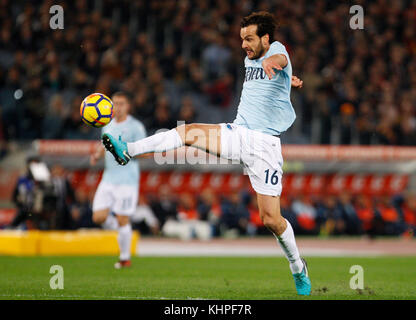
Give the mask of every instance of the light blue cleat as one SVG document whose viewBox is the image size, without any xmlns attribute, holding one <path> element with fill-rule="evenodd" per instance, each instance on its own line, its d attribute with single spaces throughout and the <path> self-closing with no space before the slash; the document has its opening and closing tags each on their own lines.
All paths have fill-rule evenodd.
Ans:
<svg viewBox="0 0 416 320">
<path fill-rule="evenodd" d="M 297 292 L 300 295 L 310 295 L 311 291 L 311 282 L 308 276 L 308 272 L 307 265 L 306 261 L 302 258 L 301 257 L 302 263 L 303 261 L 304 266 L 301 272 L 293 275 Z"/>
<path fill-rule="evenodd" d="M 102 142 L 104 146 L 114 157 L 117 162 L 121 165 L 126 165 L 129 161 L 132 157 L 128 154 L 127 143 L 121 140 L 121 136 L 119 136 L 119 140 L 116 140 L 114 137 L 107 133 L 102 134 Z"/>
</svg>

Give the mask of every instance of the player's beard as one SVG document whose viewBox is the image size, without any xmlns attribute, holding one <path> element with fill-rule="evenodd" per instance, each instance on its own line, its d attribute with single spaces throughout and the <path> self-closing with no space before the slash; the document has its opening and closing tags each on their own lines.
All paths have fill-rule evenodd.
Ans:
<svg viewBox="0 0 416 320">
<path fill-rule="evenodd" d="M 256 51 L 251 50 L 256 53 L 252 58 L 249 58 L 250 60 L 254 60 L 258 59 L 264 54 L 265 50 L 264 46 L 262 44 L 260 40 L 259 44 L 255 50 Z"/>
</svg>

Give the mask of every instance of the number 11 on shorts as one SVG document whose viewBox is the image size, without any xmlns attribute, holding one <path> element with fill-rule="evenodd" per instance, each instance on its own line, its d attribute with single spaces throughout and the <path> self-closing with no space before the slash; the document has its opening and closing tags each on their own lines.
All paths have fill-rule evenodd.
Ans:
<svg viewBox="0 0 416 320">
<path fill-rule="evenodd" d="M 277 171 L 275 170 L 270 178 L 270 181 L 272 185 L 276 185 L 278 182 L 278 180 Z M 269 169 L 267 169 L 266 171 L 265 169 L 266 176 L 265 183 L 267 184 L 269 180 Z"/>
</svg>

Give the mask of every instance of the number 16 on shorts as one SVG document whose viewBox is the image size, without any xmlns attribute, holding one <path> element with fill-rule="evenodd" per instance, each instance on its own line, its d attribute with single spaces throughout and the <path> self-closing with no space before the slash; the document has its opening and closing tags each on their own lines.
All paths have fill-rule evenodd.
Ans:
<svg viewBox="0 0 416 320">
<path fill-rule="evenodd" d="M 277 184 L 279 181 L 276 169 L 270 176 L 270 170 L 268 169 L 266 170 L 265 171 L 266 174 L 265 181 L 266 184 L 271 183 L 273 185 L 277 185 Z"/>
</svg>

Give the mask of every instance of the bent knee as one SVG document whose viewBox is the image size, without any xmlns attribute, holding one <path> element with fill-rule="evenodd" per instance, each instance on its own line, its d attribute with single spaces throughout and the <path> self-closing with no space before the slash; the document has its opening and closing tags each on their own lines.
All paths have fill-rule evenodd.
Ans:
<svg viewBox="0 0 416 320">
<path fill-rule="evenodd" d="M 265 227 L 267 227 L 269 229 L 274 231 L 277 227 L 278 223 L 277 224 L 277 219 L 268 214 L 264 214 L 262 217 L 262 221 Z"/>
<path fill-rule="evenodd" d="M 286 223 L 283 217 L 279 215 L 275 215 L 265 212 L 267 213 L 263 213 L 262 218 L 261 216 L 264 226 L 273 232 L 278 235 L 282 233 L 283 233 L 286 228 Z"/>
<path fill-rule="evenodd" d="M 95 224 L 99 225 L 105 222 L 105 221 L 107 217 L 107 213 L 105 212 L 95 211 L 97 212 L 93 212 L 93 214 L 92 219 Z"/>
</svg>

